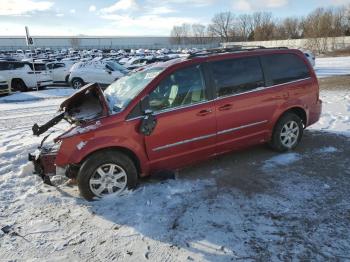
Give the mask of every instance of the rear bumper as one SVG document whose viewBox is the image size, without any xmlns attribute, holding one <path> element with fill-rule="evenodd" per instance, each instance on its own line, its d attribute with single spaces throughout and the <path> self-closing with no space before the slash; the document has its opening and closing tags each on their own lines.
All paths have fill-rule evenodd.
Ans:
<svg viewBox="0 0 350 262">
<path fill-rule="evenodd" d="M 311 109 L 310 107 L 309 116 L 308 126 L 309 126 L 319 121 L 322 111 L 322 100 L 318 100 L 318 101 Z"/>
</svg>

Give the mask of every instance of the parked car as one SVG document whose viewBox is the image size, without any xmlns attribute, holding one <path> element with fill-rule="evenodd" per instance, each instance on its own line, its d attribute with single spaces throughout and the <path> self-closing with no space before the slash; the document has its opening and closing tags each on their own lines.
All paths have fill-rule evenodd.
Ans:
<svg viewBox="0 0 350 262">
<path fill-rule="evenodd" d="M 63 61 L 59 62 L 51 62 L 46 64 L 52 77 L 53 81 L 53 82 L 57 83 L 62 82 L 68 83 L 69 79 L 70 69 L 73 65 L 76 62 L 72 61 Z"/>
<path fill-rule="evenodd" d="M 24 62 L 4 61 L 0 61 L 0 73 L 9 83 L 12 91 L 26 91 L 32 88 L 38 88 L 36 87 L 42 88 L 54 84 L 45 64 L 43 63 L 34 63 Z"/>
<path fill-rule="evenodd" d="M 6 79 L 0 75 L 0 95 L 7 94 L 11 93 L 10 92 L 10 88 Z"/>
<path fill-rule="evenodd" d="M 49 174 L 64 174 L 70 178 L 77 178 L 81 195 L 88 200 L 112 193 L 119 193 L 126 189 L 135 187 L 139 178 L 164 170 L 176 169 L 231 151 L 262 143 L 267 143 L 276 150 L 282 152 L 294 149 L 301 140 L 304 129 L 319 120 L 322 104 L 319 98 L 319 86 L 313 69 L 301 51 L 290 49 L 256 49 L 247 51 L 213 50 L 204 53 L 191 54 L 188 58 L 177 59 L 152 65 L 138 72 L 125 76 L 108 87 L 104 92 L 95 84 L 89 84 L 60 105 L 61 114 L 43 126 L 33 125 L 34 135 L 40 135 L 65 117 L 75 124 L 72 128 L 56 138 L 54 147 L 41 147 L 41 152 L 28 158 L 34 163 L 36 172 L 49 184 Z"/>
<path fill-rule="evenodd" d="M 304 51 L 304 54 L 312 66 L 315 67 L 315 56 L 312 52 L 308 51 Z"/>
<path fill-rule="evenodd" d="M 101 85 L 106 86 L 112 83 L 117 80 L 123 76 L 128 72 L 125 68 L 118 64 L 114 62 L 110 61 L 104 62 L 99 60 L 95 61 L 82 62 L 79 62 L 72 66 L 69 77 L 69 82 L 73 88 L 78 89 L 85 85 L 83 84 L 90 83 L 97 83 Z"/>
<path fill-rule="evenodd" d="M 143 57 L 131 57 L 130 59 L 125 62 L 123 66 L 130 70 L 132 70 L 141 67 L 145 66 L 147 63 L 148 59 L 147 59 Z"/>
</svg>

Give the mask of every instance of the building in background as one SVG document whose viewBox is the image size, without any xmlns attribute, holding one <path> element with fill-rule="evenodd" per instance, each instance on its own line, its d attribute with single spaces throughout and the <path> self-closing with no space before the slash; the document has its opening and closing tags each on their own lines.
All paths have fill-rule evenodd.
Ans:
<svg viewBox="0 0 350 262">
<path fill-rule="evenodd" d="M 181 47 L 194 48 L 192 47 L 201 48 L 210 48 L 219 46 L 221 40 L 215 39 L 207 44 L 183 44 L 179 45 L 172 42 L 170 37 L 141 37 L 136 36 L 114 37 L 92 36 L 43 36 L 39 36 L 37 37 L 33 36 L 35 47 L 58 49 L 66 48 L 87 49 L 124 49 L 147 48 L 151 49 L 166 48 L 176 48 Z M 15 36 L 0 36 L 0 50 L 6 50 L 27 49 L 25 37 Z"/>
</svg>

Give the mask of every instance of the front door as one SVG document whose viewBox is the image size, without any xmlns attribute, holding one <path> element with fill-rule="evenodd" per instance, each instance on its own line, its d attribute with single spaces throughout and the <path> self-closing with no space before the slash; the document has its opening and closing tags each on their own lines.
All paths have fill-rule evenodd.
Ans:
<svg viewBox="0 0 350 262">
<path fill-rule="evenodd" d="M 152 169 L 163 169 L 180 167 L 207 157 L 215 153 L 216 126 L 214 102 L 210 101 L 203 76 L 201 66 L 197 65 L 175 71 L 165 79 L 149 94 L 150 100 L 150 108 L 156 116 L 157 120 L 157 124 L 155 129 L 151 135 L 145 137 L 145 142 Z"/>
</svg>

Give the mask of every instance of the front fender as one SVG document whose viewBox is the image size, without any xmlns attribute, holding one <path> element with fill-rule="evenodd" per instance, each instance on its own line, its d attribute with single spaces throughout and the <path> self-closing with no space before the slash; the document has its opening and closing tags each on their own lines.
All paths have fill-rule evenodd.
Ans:
<svg viewBox="0 0 350 262">
<path fill-rule="evenodd" d="M 143 143 L 137 142 L 136 140 L 124 137 L 108 136 L 96 137 L 92 137 L 87 134 L 83 134 L 76 137 L 70 137 L 62 140 L 62 143 L 55 162 L 56 165 L 63 167 L 69 164 L 81 164 L 86 157 L 97 151 L 105 149 L 116 148 L 121 148 L 133 152 L 138 159 L 140 164 L 141 172 L 147 174 L 149 169 L 147 164 L 148 162 L 147 156 L 145 151 L 142 147 Z"/>
</svg>

